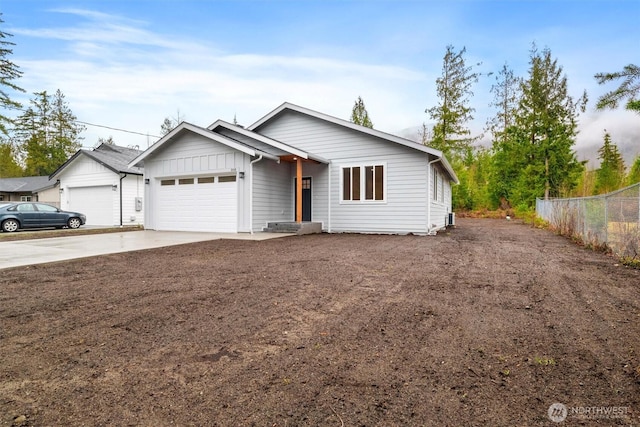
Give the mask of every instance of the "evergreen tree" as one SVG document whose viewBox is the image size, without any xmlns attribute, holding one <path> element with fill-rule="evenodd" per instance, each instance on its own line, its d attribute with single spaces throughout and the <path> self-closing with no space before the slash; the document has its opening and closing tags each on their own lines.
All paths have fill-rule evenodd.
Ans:
<svg viewBox="0 0 640 427">
<path fill-rule="evenodd" d="M 626 185 L 632 185 L 638 183 L 640 183 L 640 156 L 637 156 L 631 167 L 627 176 L 627 180 Z"/>
<path fill-rule="evenodd" d="M 35 93 L 35 98 L 30 101 L 30 107 L 20 116 L 16 120 L 16 137 L 20 144 L 21 150 L 25 158 L 25 174 L 35 176 L 48 175 L 52 173 L 80 148 L 81 134 L 85 127 L 76 123 L 77 119 L 68 106 L 61 91 L 57 90 L 53 97 L 45 91 Z"/>
<path fill-rule="evenodd" d="M 11 98 L 10 92 L 26 92 L 13 82 L 21 77 L 22 73 L 17 65 L 8 60 L 8 56 L 13 53 L 12 48 L 15 44 L 6 40 L 13 35 L 0 30 L 0 134 L 4 135 L 8 135 L 9 130 L 8 126 L 12 124 L 12 119 L 6 114 L 6 110 L 18 109 L 21 108 L 21 104 Z M 0 24 L 5 23 L 0 17 Z"/>
<path fill-rule="evenodd" d="M 610 192 L 619 189 L 624 185 L 625 179 L 625 168 L 624 161 L 618 149 L 617 145 L 611 142 L 611 137 L 609 133 L 605 133 L 603 146 L 598 150 L 599 156 L 598 156 L 601 161 L 599 169 L 596 170 L 595 182 L 595 186 L 594 190 L 596 194 L 601 194 Z"/>
<path fill-rule="evenodd" d="M 17 163 L 16 159 L 17 157 L 13 145 L 9 142 L 4 140 L 0 140 L 0 178 L 4 178 L 17 177 L 23 176 L 23 171 L 19 164 Z"/>
<path fill-rule="evenodd" d="M 441 151 L 447 155 L 455 154 L 464 155 L 472 140 L 467 123 L 473 119 L 474 109 L 469 106 L 470 97 L 474 94 L 471 89 L 472 85 L 478 81 L 478 74 L 472 71 L 472 66 L 467 66 L 464 56 L 466 52 L 466 47 L 455 53 L 453 45 L 448 45 L 443 60 L 442 76 L 436 80 L 437 94 L 440 101 L 437 105 L 425 111 L 435 123 L 431 140 L 429 145 Z"/>
<path fill-rule="evenodd" d="M 492 134 L 493 141 L 502 141 L 506 140 L 507 134 L 507 130 L 515 124 L 515 119 L 516 111 L 520 97 L 520 89 L 521 79 L 515 76 L 512 70 L 505 64 L 496 77 L 496 83 L 490 87 L 495 99 L 489 104 L 496 109 L 496 113 L 494 117 L 490 119 L 487 124 L 488 129 Z"/>
<path fill-rule="evenodd" d="M 597 81 L 600 85 L 616 80 L 623 80 L 617 88 L 600 97 L 597 103 L 596 109 L 616 108 L 621 100 L 628 99 L 625 109 L 640 113 L 640 67 L 634 64 L 630 64 L 624 67 L 622 71 L 610 73 L 599 73 L 594 76 Z"/>
<path fill-rule="evenodd" d="M 353 123 L 370 128 L 373 128 L 373 124 L 370 119 L 364 103 L 360 95 L 355 102 L 353 107 L 350 121 Z"/>
<path fill-rule="evenodd" d="M 184 116 L 182 116 L 179 109 L 177 111 L 177 117 L 166 117 L 161 125 L 161 134 L 162 136 L 166 135 L 170 132 L 176 127 L 184 120 Z M 235 115 L 234 117 L 234 125 L 235 123 Z"/>
<path fill-rule="evenodd" d="M 577 131 L 577 109 L 581 105 L 583 110 L 586 103 L 586 94 L 576 103 L 568 93 L 567 80 L 556 60 L 552 59 L 550 49 L 545 49 L 540 53 L 534 46 L 531 52 L 529 75 L 521 84 L 521 96 L 515 119 L 516 124 L 510 133 L 509 154 L 518 158 L 506 162 L 520 170 L 505 171 L 517 177 L 509 195 L 515 204 L 528 208 L 534 207 L 536 197 L 558 197 L 569 193 L 576 185 L 583 168 L 582 164 L 578 162 L 573 148 Z"/>
</svg>

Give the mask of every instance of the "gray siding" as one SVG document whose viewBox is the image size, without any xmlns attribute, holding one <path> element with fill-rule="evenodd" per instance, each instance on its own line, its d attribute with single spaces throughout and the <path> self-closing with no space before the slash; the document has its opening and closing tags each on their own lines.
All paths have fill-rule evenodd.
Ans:
<svg viewBox="0 0 640 427">
<path fill-rule="evenodd" d="M 330 221 L 324 222 L 324 229 L 335 232 L 427 233 L 428 166 L 427 154 L 384 140 L 298 113 L 287 112 L 257 130 L 260 133 L 314 154 L 331 160 L 330 168 L 331 182 L 331 204 L 321 200 L 322 186 L 314 181 L 314 190 L 319 190 L 314 195 L 314 220 L 322 218 L 322 212 L 330 210 Z M 386 165 L 386 193 L 384 202 L 341 202 L 342 166 L 382 164 Z M 325 202 L 325 206 L 318 205 Z"/>
<path fill-rule="evenodd" d="M 262 231 L 269 221 L 291 221 L 293 216 L 293 204 L 292 200 L 293 194 L 291 185 L 292 175 L 290 163 L 283 163 L 279 164 L 270 160 L 263 160 L 253 165 L 253 219 L 252 221 L 253 231 Z"/>
<path fill-rule="evenodd" d="M 145 227 L 152 229 L 156 228 L 155 216 L 158 211 L 157 201 L 158 197 L 153 195 L 155 189 L 159 184 L 156 178 L 168 177 L 193 176 L 228 172 L 233 169 L 237 172 L 248 172 L 249 156 L 225 145 L 218 143 L 199 135 L 191 133 L 184 133 L 145 160 L 144 165 L 144 176 L 149 179 L 149 184 L 144 185 L 145 199 L 152 204 L 145 207 Z M 238 231 L 249 231 L 249 213 L 247 208 L 249 195 L 248 186 L 248 179 L 238 179 Z"/>
</svg>

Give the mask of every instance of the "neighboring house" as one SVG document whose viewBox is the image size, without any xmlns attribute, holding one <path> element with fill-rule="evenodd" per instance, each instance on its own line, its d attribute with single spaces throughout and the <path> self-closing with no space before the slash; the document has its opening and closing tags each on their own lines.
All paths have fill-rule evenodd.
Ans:
<svg viewBox="0 0 640 427">
<path fill-rule="evenodd" d="M 128 166 L 129 162 L 141 153 L 140 150 L 112 145 L 103 143 L 92 150 L 82 149 L 77 152 L 50 176 L 52 180 L 58 180 L 60 188 L 60 201 L 62 209 L 84 213 L 87 217 L 87 225 L 113 226 L 143 224 L 144 218 L 143 196 L 144 192 L 143 172 L 141 168 Z"/>
<path fill-rule="evenodd" d="M 51 179 L 47 176 L 37 176 L 33 177 L 0 178 L 0 202 L 7 201 L 36 201 L 50 204 L 55 206 L 59 206 L 59 192 L 56 180 Z"/>
<path fill-rule="evenodd" d="M 451 208 L 451 185 L 457 182 L 457 177 L 440 151 L 411 141 L 288 103 L 284 103 L 246 129 L 220 120 L 205 128 L 183 122 L 132 161 L 129 166 L 144 167 L 146 208 L 145 213 L 145 228 L 159 230 L 250 232 L 261 231 L 271 222 L 311 221 L 321 224 L 322 230 L 329 232 L 396 233 L 431 234 L 444 228 Z"/>
</svg>

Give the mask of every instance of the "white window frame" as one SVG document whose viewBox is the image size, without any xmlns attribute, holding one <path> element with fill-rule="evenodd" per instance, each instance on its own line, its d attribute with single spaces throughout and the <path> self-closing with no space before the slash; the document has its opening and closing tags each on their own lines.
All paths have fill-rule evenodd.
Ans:
<svg viewBox="0 0 640 427">
<path fill-rule="evenodd" d="M 442 175 L 436 167 L 432 167 L 432 189 L 431 187 L 432 193 L 432 201 L 440 203 L 444 203 L 444 180 Z"/>
<path fill-rule="evenodd" d="M 20 197 L 20 201 L 23 202 L 31 202 L 32 200 L 32 196 L 22 195 Z"/>
<path fill-rule="evenodd" d="M 340 186 L 339 187 L 339 204 L 387 204 L 387 180 L 388 182 L 387 162 L 370 161 L 372 162 L 365 162 L 339 165 Z M 384 169 L 382 175 L 383 183 L 382 194 L 383 198 L 381 200 L 369 199 L 370 200 L 365 199 L 366 195 L 366 167 L 373 167 L 375 172 L 375 166 L 380 166 Z M 360 200 L 344 200 L 343 196 L 344 184 L 344 168 L 353 168 L 358 166 L 360 169 Z M 353 188 L 351 185 L 351 192 L 353 192 Z M 374 198 L 375 196 L 375 186 L 374 188 Z M 375 184 L 375 176 L 374 178 L 374 186 Z"/>
</svg>

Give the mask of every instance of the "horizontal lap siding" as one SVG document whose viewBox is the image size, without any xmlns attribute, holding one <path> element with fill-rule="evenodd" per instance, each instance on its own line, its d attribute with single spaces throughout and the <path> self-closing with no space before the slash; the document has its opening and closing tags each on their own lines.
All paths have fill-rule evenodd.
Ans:
<svg viewBox="0 0 640 427">
<path fill-rule="evenodd" d="M 331 160 L 331 231 L 338 232 L 423 233 L 427 231 L 426 217 L 427 211 L 428 180 L 427 173 L 427 155 L 419 151 L 298 113 L 287 112 L 256 131 L 267 136 L 281 141 L 311 153 Z M 340 203 L 341 195 L 341 167 L 355 165 L 372 165 L 377 163 L 386 163 L 386 203 Z"/>
<path fill-rule="evenodd" d="M 279 164 L 270 160 L 263 160 L 254 164 L 253 169 L 253 231 L 260 231 L 265 227 L 268 221 L 291 221 L 293 214 L 292 206 L 291 167 L 290 163 L 283 163 Z"/>
<path fill-rule="evenodd" d="M 122 200 L 123 218 L 122 216 L 123 225 L 141 225 L 144 221 L 144 213 L 146 201 L 143 197 L 144 195 L 144 180 L 142 176 L 134 175 L 129 175 L 122 180 Z M 142 209 L 141 211 L 135 211 L 135 198 L 139 197 L 143 198 Z"/>
</svg>

